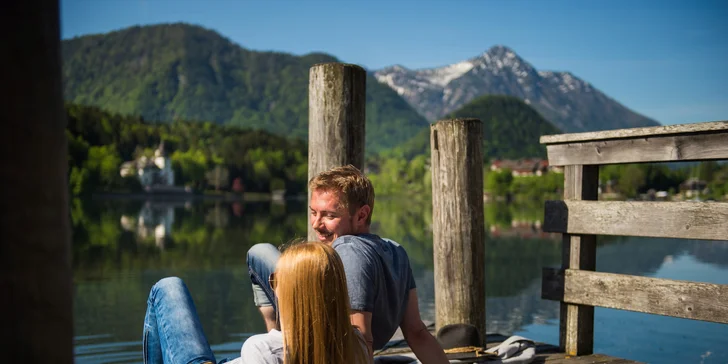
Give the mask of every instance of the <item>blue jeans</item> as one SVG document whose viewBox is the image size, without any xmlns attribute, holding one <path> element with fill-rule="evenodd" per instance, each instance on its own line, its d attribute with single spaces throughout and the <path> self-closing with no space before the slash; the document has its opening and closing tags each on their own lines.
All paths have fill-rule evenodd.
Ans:
<svg viewBox="0 0 728 364">
<path fill-rule="evenodd" d="M 270 286 L 269 279 L 270 274 L 274 272 L 276 264 L 280 257 L 281 253 L 276 247 L 270 244 L 264 243 L 252 246 L 247 253 L 247 263 L 250 277 L 252 284 L 254 301 L 256 306 L 261 307 L 268 306 L 272 306 L 277 313 L 277 306 L 274 291 Z"/>
<path fill-rule="evenodd" d="M 178 364 L 199 364 L 207 362 L 215 363 L 215 357 L 205 336 L 195 307 L 189 291 L 183 281 L 176 277 L 169 277 L 161 280 L 153 286 L 148 299 L 143 331 L 143 355 L 145 364 L 171 363 Z"/>
</svg>

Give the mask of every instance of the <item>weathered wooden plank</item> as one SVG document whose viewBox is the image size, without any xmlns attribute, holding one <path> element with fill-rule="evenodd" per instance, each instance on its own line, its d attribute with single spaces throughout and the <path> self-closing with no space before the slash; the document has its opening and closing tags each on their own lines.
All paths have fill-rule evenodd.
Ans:
<svg viewBox="0 0 728 364">
<path fill-rule="evenodd" d="M 576 304 L 603 307 L 720 323 L 728 323 L 728 285 L 662 279 L 569 269 L 563 270 L 545 269 L 542 285 L 542 298 Z"/>
<path fill-rule="evenodd" d="M 713 240 L 728 240 L 728 203 L 710 202 L 659 202 L 637 201 L 567 201 L 546 201 L 543 230 L 547 232 L 606 235 L 656 237 Z"/>
<path fill-rule="evenodd" d="M 457 119 L 439 121 L 431 126 L 431 158 L 433 217 L 433 246 L 435 293 L 436 325 L 438 329 L 444 325 L 456 323 L 468 323 L 474 325 L 482 332 L 486 332 L 485 323 L 485 283 L 484 250 L 485 231 L 483 211 L 482 128 L 482 123 L 476 119 Z"/>
<path fill-rule="evenodd" d="M 309 180 L 319 173 L 335 167 L 351 164 L 360 169 L 364 168 L 365 108 L 366 71 L 360 66 L 338 63 L 315 64 L 310 70 L 309 89 L 309 137 L 308 160 L 308 174 Z M 316 241 L 317 237 L 310 224 L 308 230 L 308 240 Z"/>
<path fill-rule="evenodd" d="M 728 121 L 716 121 L 712 122 L 707 122 L 649 127 L 632 128 L 592 132 L 574 133 L 542 136 L 540 139 L 540 144 L 552 144 L 617 139 L 621 139 L 645 137 L 652 137 L 672 135 L 723 132 L 728 131 Z"/>
<path fill-rule="evenodd" d="M 690 161 L 728 159 L 728 131 L 722 131 L 711 134 L 681 135 L 676 136 L 654 137 L 598 141 L 548 145 L 547 149 L 549 164 L 554 166 L 577 165 L 590 165 L 653 162 Z"/>
<path fill-rule="evenodd" d="M 3 100 L 0 116 L 3 131 L 0 135 L 0 153 L 3 157 L 0 179 L 3 183 L 0 192 L 0 296 L 0 339 L 2 343 L 3 362 L 51 363 L 73 363 L 73 296 L 72 279 L 67 162 L 66 113 L 63 106 L 59 12 L 59 0 L 9 0 L 0 5 L 0 25 L 3 36 L 0 53 L 5 54 L 0 69 L 0 90 Z"/>
<path fill-rule="evenodd" d="M 593 349 L 593 307 L 562 303 L 560 309 L 560 346 L 568 355 L 584 355 L 591 354 Z M 576 235 L 564 234 L 562 246 L 562 268 L 594 270 L 596 265 L 596 235 Z M 598 200 L 598 166 L 567 166 L 564 171 L 565 184 L 564 191 L 564 198 L 576 200 Z"/>
<path fill-rule="evenodd" d="M 602 354 L 595 354 L 587 355 L 576 357 L 566 355 L 562 353 L 561 354 L 553 355 L 549 356 L 544 362 L 550 364 L 562 364 L 560 363 L 569 364 L 607 364 L 619 359 L 613 357 Z"/>
</svg>

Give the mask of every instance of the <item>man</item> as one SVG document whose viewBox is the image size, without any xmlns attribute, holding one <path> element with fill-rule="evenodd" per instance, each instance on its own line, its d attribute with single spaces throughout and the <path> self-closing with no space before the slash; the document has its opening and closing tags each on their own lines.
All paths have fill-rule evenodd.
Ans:
<svg viewBox="0 0 728 364">
<path fill-rule="evenodd" d="M 310 201 L 310 222 L 320 241 L 333 247 L 341 257 L 346 273 L 350 299 L 352 324 L 358 327 L 367 342 L 369 352 L 384 347 L 399 326 L 408 344 L 420 361 L 424 363 L 448 363 L 442 348 L 423 323 L 420 316 L 415 284 L 406 251 L 398 244 L 370 233 L 371 218 L 374 206 L 374 190 L 369 179 L 352 165 L 334 168 L 321 173 L 309 181 Z M 250 249 L 247 260 L 253 286 L 255 303 L 260 309 L 269 331 L 276 327 L 274 294 L 267 281 L 280 254 L 276 248 L 269 244 L 257 244 Z"/>
</svg>

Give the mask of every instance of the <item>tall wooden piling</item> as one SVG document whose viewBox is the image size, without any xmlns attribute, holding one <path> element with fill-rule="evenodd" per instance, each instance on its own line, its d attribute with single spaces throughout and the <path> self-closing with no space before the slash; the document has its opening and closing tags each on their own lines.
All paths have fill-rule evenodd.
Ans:
<svg viewBox="0 0 728 364">
<path fill-rule="evenodd" d="M 3 131 L 0 135 L 0 152 L 4 164 L 0 171 L 0 208 L 2 215 L 0 222 L 0 305 L 3 309 L 0 330 L 4 362 L 34 363 L 38 362 L 73 363 L 72 282 L 67 177 L 67 150 L 61 82 L 59 11 L 57 0 L 9 0 L 0 5 L 0 27 L 4 38 L 1 44 L 0 86 L 4 100 L 0 113 Z"/>
<path fill-rule="evenodd" d="M 315 64 L 310 70 L 309 93 L 309 137 L 308 160 L 308 175 L 309 179 L 321 172 L 334 167 L 351 164 L 362 170 L 364 164 L 365 120 L 365 108 L 366 70 L 356 65 L 337 63 Z M 308 230 L 308 239 L 313 241 L 318 240 L 310 224 Z M 310 190 L 308 198 L 310 203 Z"/>
<path fill-rule="evenodd" d="M 484 242 L 485 238 L 483 194 L 482 123 L 476 119 L 457 119 L 440 121 L 431 126 L 431 159 L 433 211 L 433 240 L 436 324 L 438 329 L 444 325 L 456 323 L 468 323 L 476 326 L 485 339 L 485 295 Z"/>
</svg>

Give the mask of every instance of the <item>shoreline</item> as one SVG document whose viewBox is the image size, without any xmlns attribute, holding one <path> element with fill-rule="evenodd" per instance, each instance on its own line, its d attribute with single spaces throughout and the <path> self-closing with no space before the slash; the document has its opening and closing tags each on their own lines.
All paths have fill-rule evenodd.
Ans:
<svg viewBox="0 0 728 364">
<path fill-rule="evenodd" d="M 294 200 L 297 201 L 305 199 L 305 196 L 291 196 L 281 199 L 274 198 L 272 193 L 266 193 L 252 192 L 240 194 L 230 193 L 158 193 L 136 192 L 97 192 L 90 195 L 92 200 L 138 200 L 142 201 L 146 200 L 167 201 L 222 201 L 237 202 L 284 201 Z"/>
</svg>

